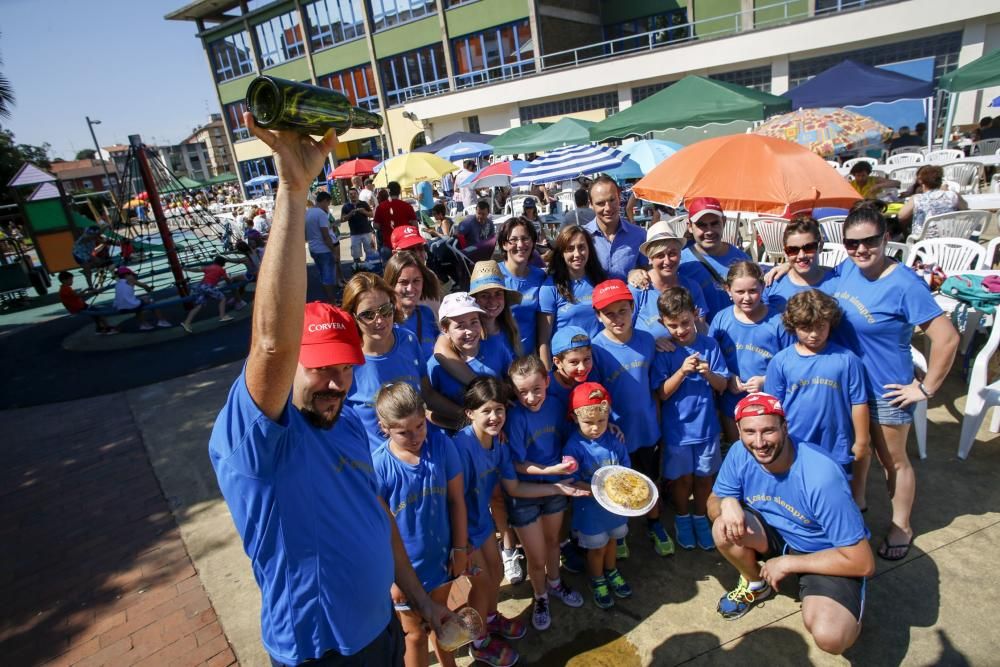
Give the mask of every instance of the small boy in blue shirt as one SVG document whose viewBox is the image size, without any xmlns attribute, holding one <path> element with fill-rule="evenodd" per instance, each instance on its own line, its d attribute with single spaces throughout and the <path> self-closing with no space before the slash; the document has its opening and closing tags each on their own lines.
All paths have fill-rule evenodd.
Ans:
<svg viewBox="0 0 1000 667">
<path fill-rule="evenodd" d="M 870 454 L 869 410 L 863 368 L 857 356 L 846 348 L 829 341 L 830 330 L 839 324 L 841 311 L 836 299 L 818 290 L 813 289 L 795 294 L 789 299 L 782 317 L 784 326 L 798 338 L 797 343 L 778 352 L 769 363 L 764 389 L 765 393 L 775 396 L 784 405 L 789 435 L 793 441 L 813 443 L 839 463 L 850 481 L 852 494 L 859 507 L 865 508 L 865 485 Z"/>
<path fill-rule="evenodd" d="M 675 345 L 674 351 L 657 353 L 653 363 L 652 378 L 661 398 L 661 423 L 663 442 L 662 475 L 669 482 L 671 498 L 676 511 L 675 523 L 677 543 L 684 549 L 693 549 L 696 544 L 705 551 L 714 549 L 711 527 L 706 517 L 707 503 L 716 474 L 721 464 L 720 441 L 721 428 L 715 409 L 715 393 L 725 391 L 730 374 L 717 342 L 711 337 L 697 332 L 697 311 L 689 292 L 681 286 L 663 290 L 658 302 L 662 322 L 670 333 Z M 690 498 L 693 492 L 693 509 Z"/>
<path fill-rule="evenodd" d="M 614 603 L 611 593 L 620 598 L 631 597 L 632 591 L 617 568 L 617 539 L 624 538 L 628 532 L 627 519 L 603 508 L 590 496 L 573 498 L 572 528 L 581 548 L 586 549 L 586 569 L 590 579 L 595 604 L 602 609 L 610 608 Z M 608 465 L 630 466 L 629 456 L 623 444 L 607 431 L 611 402 L 607 390 L 596 382 L 583 382 L 573 389 L 570 399 L 570 405 L 577 428 L 567 441 L 563 449 L 564 455 L 573 457 L 580 466 L 572 476 L 577 487 L 589 492 L 591 479 L 597 470 Z"/>
<path fill-rule="evenodd" d="M 624 281 L 612 279 L 598 284 L 594 290 L 592 301 L 596 316 L 605 328 L 592 339 L 594 361 L 604 385 L 612 395 L 627 398 L 617 404 L 615 420 L 626 434 L 626 445 L 633 468 L 656 482 L 660 476 L 659 454 L 660 426 L 657 419 L 656 405 L 650 380 L 650 364 L 656 352 L 656 343 L 651 333 L 633 329 L 633 295 Z M 674 554 L 674 544 L 659 520 L 660 509 L 657 503 L 647 514 L 647 532 L 658 555 L 667 556 Z M 617 541 L 618 558 L 628 558 L 628 546 L 623 538 Z"/>
</svg>

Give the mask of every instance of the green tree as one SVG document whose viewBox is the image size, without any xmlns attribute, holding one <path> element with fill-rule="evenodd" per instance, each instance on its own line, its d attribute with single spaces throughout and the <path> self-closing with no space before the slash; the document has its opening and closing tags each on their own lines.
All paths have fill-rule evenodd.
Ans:
<svg viewBox="0 0 1000 667">
<path fill-rule="evenodd" d="M 96 157 L 96 153 L 95 149 L 88 149 L 90 148 L 78 151 L 75 157 L 76 160 L 90 159 L 94 159 Z"/>
<path fill-rule="evenodd" d="M 11 108 L 15 103 L 15 98 L 12 86 L 7 78 L 0 71 L 0 118 L 9 118 L 11 114 Z M 0 68 L 3 64 L 3 60 L 0 57 Z"/>
</svg>

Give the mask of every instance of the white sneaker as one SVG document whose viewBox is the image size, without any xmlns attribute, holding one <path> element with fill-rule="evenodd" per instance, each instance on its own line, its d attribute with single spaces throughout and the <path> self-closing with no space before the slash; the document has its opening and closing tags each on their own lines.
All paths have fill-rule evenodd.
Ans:
<svg viewBox="0 0 1000 667">
<path fill-rule="evenodd" d="M 154 325 L 148 323 L 144 323 L 139 326 L 139 330 L 142 331 L 149 331 L 155 329 Z"/>
<path fill-rule="evenodd" d="M 557 588 L 549 584 L 547 587 L 549 597 L 554 597 L 560 600 L 566 605 L 570 607 L 577 608 L 582 607 L 584 602 L 582 595 L 578 592 L 574 591 L 568 587 L 562 580 Z"/>
<path fill-rule="evenodd" d="M 173 324 L 168 321 L 164 320 L 159 320 L 156 325 L 157 327 L 164 328 L 170 328 L 174 326 Z"/>
<path fill-rule="evenodd" d="M 525 581 L 525 575 L 524 568 L 520 561 L 525 557 L 515 549 L 509 557 L 505 551 L 501 550 L 504 568 L 505 577 L 510 584 L 515 585 Z"/>
</svg>

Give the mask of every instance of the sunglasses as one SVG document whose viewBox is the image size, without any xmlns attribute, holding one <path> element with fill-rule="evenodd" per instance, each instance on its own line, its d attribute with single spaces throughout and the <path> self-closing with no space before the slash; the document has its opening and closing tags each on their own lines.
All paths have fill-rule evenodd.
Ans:
<svg viewBox="0 0 1000 667">
<path fill-rule="evenodd" d="M 808 255 L 815 255 L 819 246 L 819 242 L 811 242 L 801 246 L 794 246 L 788 245 L 784 246 L 784 251 L 787 256 L 792 257 L 797 256 L 801 251 Z"/>
<path fill-rule="evenodd" d="M 384 319 L 390 318 L 394 312 L 394 306 L 390 301 L 375 309 L 358 312 L 356 316 L 359 320 L 367 324 L 373 323 L 378 317 L 382 317 Z"/>
<path fill-rule="evenodd" d="M 883 234 L 879 234 L 859 239 L 843 238 L 843 244 L 847 251 L 856 251 L 862 244 L 867 248 L 874 248 L 880 246 L 883 240 Z"/>
</svg>

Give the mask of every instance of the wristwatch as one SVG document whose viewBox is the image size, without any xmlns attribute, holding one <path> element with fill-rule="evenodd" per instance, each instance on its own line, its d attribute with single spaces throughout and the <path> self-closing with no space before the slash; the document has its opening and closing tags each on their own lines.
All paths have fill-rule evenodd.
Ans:
<svg viewBox="0 0 1000 667">
<path fill-rule="evenodd" d="M 933 397 L 933 393 L 929 392 L 922 381 L 918 385 L 919 390 L 923 393 L 925 397 L 929 399 Z"/>
</svg>

